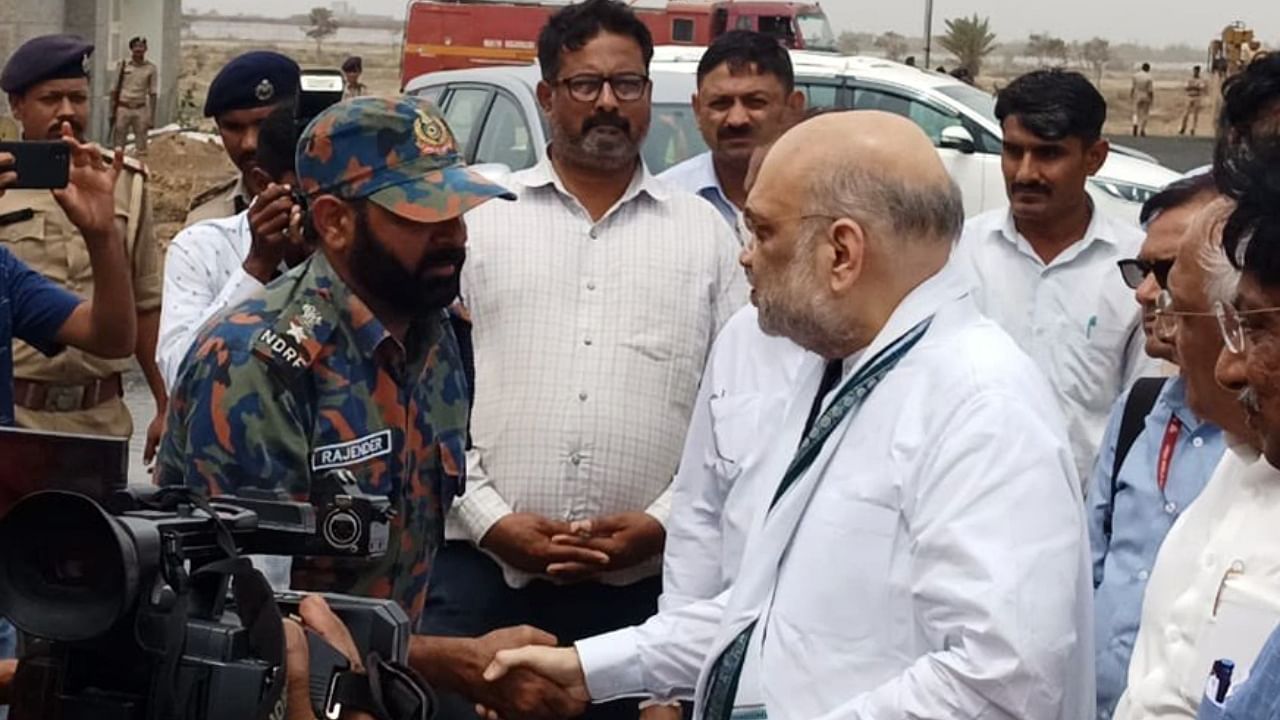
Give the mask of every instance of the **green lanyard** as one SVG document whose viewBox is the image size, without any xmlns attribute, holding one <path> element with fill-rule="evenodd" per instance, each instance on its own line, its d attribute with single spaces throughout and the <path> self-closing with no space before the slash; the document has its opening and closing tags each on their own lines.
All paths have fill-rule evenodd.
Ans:
<svg viewBox="0 0 1280 720">
<path fill-rule="evenodd" d="M 857 412 L 874 389 L 921 339 L 931 324 L 933 315 L 913 327 L 876 355 L 843 386 L 804 438 L 778 486 L 770 505 L 770 512 L 794 483 L 811 466 L 834 431 L 846 417 Z M 703 720 L 730 720 L 733 706 L 750 639 L 758 621 L 754 621 L 737 635 L 714 662 L 709 674 Z"/>
</svg>

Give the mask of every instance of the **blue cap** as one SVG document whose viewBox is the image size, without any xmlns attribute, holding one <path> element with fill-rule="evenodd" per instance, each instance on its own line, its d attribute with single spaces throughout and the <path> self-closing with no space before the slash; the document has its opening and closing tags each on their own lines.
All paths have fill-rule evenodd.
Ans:
<svg viewBox="0 0 1280 720">
<path fill-rule="evenodd" d="M 283 99 L 294 97 L 299 89 L 300 67 L 293 60 L 279 53 L 268 51 L 254 51 L 237 56 L 225 65 L 211 83 L 204 107 L 204 116 L 213 117 L 228 111 L 273 106 Z"/>
<path fill-rule="evenodd" d="M 20 95 L 33 86 L 46 80 L 72 78 L 88 78 L 92 66 L 90 59 L 95 47 L 79 36 L 66 34 L 40 36 L 27 41 L 12 54 L 0 75 L 0 89 L 11 94 Z"/>
</svg>

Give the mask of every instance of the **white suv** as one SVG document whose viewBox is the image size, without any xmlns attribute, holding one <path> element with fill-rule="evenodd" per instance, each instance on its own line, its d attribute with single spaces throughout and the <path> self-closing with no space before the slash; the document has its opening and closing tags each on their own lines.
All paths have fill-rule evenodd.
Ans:
<svg viewBox="0 0 1280 720">
<path fill-rule="evenodd" d="M 810 106 L 884 110 L 912 118 L 933 140 L 941 158 L 963 192 L 967 216 L 1007 204 L 1000 163 L 1001 129 L 993 114 L 993 98 L 953 78 L 878 59 L 792 51 L 798 87 L 806 93 Z M 541 75 L 535 66 L 504 66 L 423 74 L 408 83 L 406 93 L 423 96 L 439 103 L 469 162 L 504 166 L 512 171 L 530 167 L 543 157 L 550 134 L 536 102 L 535 89 Z M 643 149 L 645 161 L 654 173 L 706 150 L 689 102 L 696 89 L 696 70 L 703 48 L 659 47 L 650 70 L 653 86 L 653 121 Z M 1180 175 L 1130 151 L 1114 151 L 1089 187 L 1097 205 L 1115 216 L 1136 222 L 1142 202 Z"/>
</svg>

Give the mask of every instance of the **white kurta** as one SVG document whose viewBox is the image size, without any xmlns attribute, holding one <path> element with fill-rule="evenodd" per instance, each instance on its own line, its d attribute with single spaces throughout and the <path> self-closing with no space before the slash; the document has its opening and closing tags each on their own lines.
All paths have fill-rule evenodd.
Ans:
<svg viewBox="0 0 1280 720">
<path fill-rule="evenodd" d="M 858 414 L 840 425 L 817 459 L 771 512 L 756 515 L 734 586 L 717 598 L 661 613 L 646 624 L 577 643 L 593 698 L 649 693 L 676 696 L 705 692 L 707 667 L 745 626 L 759 618 L 737 696 L 737 705 L 764 704 L 771 720 L 823 718 L 976 718 L 1077 720 L 1094 714 L 1091 585 L 1081 497 L 1065 427 L 1053 393 L 1035 366 L 997 325 L 981 316 L 957 273 L 945 269 L 908 296 L 859 362 L 864 362 L 927 316 L 936 315 L 928 333 L 877 388 Z M 807 415 L 808 402 L 793 402 L 779 433 L 760 439 L 774 444 L 761 471 L 781 479 Z M 800 375 L 795 397 L 812 398 L 824 365 L 814 357 Z M 756 499 L 766 508 L 776 482 Z"/>
</svg>

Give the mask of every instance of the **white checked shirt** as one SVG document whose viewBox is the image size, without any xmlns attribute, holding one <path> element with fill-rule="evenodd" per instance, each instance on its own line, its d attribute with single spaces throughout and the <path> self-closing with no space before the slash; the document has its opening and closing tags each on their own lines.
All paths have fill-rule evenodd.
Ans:
<svg viewBox="0 0 1280 720">
<path fill-rule="evenodd" d="M 1116 266 L 1117 260 L 1135 257 L 1144 236 L 1137 227 L 1113 219 L 1096 209 L 1084 236 L 1046 265 L 1016 228 L 1008 207 L 970 218 L 952 258 L 971 278 L 975 298 L 982 312 L 1002 326 L 1045 373 L 1056 393 L 1068 423 L 1068 431 L 1080 479 L 1089 478 L 1113 403 L 1137 377 L 1158 374 L 1158 365 L 1146 355 L 1140 309 Z"/>
<path fill-rule="evenodd" d="M 172 390 L 180 366 L 199 330 L 208 320 L 264 288 L 263 284 L 241 269 L 252 242 L 247 210 L 231 217 L 201 221 L 182 230 L 171 243 L 165 261 L 162 307 L 156 360 L 168 390 Z"/>
<path fill-rule="evenodd" d="M 471 312 L 476 363 L 476 392 L 471 424 L 474 449 L 468 453 L 467 493 L 452 506 L 446 537 L 478 542 L 499 519 L 512 512 L 530 512 L 564 521 L 644 509 L 664 523 L 669 508 L 668 487 L 677 466 L 703 367 L 716 332 L 746 300 L 745 276 L 737 263 L 738 246 L 731 230 L 711 206 L 695 196 L 673 191 L 641 168 L 620 201 L 596 222 L 564 188 L 548 160 L 537 167 L 513 175 L 507 185 L 520 196 L 516 203 L 488 204 L 468 213 L 469 247 L 462 277 L 462 300 Z M 639 566 L 601 576 L 603 582 L 621 585 L 658 573 L 661 557 Z M 518 588 L 532 579 L 530 575 L 505 567 L 506 582 Z"/>
</svg>

